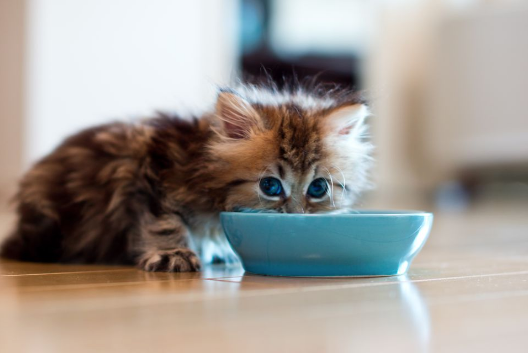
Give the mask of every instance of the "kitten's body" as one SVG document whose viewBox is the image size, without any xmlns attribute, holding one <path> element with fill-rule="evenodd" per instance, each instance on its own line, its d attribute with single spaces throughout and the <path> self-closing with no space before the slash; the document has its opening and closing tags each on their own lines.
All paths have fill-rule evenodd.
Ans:
<svg viewBox="0 0 528 353">
<path fill-rule="evenodd" d="M 370 145 L 361 140 L 361 123 L 366 111 L 355 96 L 329 94 L 299 90 L 284 92 L 262 88 L 244 87 L 236 93 L 221 92 L 214 110 L 196 119 L 186 120 L 170 116 L 161 116 L 135 124 L 116 123 L 89 129 L 71 137 L 31 169 L 22 180 L 17 198 L 19 219 L 17 229 L 3 245 L 2 256 L 28 261 L 138 264 L 147 270 L 190 271 L 199 269 L 199 260 L 190 247 L 200 250 L 204 236 L 222 244 L 218 215 L 220 211 L 244 208 L 275 210 L 279 212 L 317 212 L 350 206 L 359 191 L 365 187 Z M 271 198 L 263 194 L 258 185 L 263 176 L 272 176 L 281 180 L 284 187 L 283 195 Z M 328 180 L 328 197 L 315 200 L 305 195 L 307 187 L 316 176 Z"/>
</svg>

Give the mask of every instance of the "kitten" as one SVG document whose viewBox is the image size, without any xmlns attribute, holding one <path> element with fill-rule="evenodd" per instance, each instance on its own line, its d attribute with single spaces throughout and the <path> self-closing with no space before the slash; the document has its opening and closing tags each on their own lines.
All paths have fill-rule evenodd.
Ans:
<svg viewBox="0 0 528 353">
<path fill-rule="evenodd" d="M 115 123 L 87 129 L 67 139 L 54 151 L 35 165 L 22 179 L 17 197 L 18 224 L 16 230 L 2 245 L 1 255 L 18 260 L 47 262 L 104 263 L 135 264 L 148 271 L 196 271 L 201 267 L 196 251 L 208 252 L 210 259 L 213 254 L 205 246 L 207 238 L 220 244 L 215 250 L 227 249 L 219 224 L 219 212 L 247 209 L 294 213 L 315 213 L 350 207 L 359 193 L 366 187 L 371 145 L 363 139 L 365 131 L 364 119 L 369 112 L 358 96 L 344 91 L 296 87 L 279 90 L 273 87 L 249 85 L 219 92 L 215 107 L 199 118 L 185 120 L 176 116 L 161 115 L 135 124 Z"/>
</svg>

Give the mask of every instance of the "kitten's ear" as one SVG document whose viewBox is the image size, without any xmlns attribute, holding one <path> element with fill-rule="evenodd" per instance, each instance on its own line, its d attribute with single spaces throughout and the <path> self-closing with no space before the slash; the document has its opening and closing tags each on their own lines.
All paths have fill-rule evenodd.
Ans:
<svg viewBox="0 0 528 353">
<path fill-rule="evenodd" d="M 359 103 L 357 104 L 347 105 L 336 108 L 328 113 L 328 115 L 324 117 L 324 123 L 329 134 L 340 135 L 354 135 L 358 134 L 362 131 L 362 127 L 366 118 L 369 114 L 369 111 L 366 105 Z"/>
<path fill-rule="evenodd" d="M 216 104 L 216 115 L 222 123 L 222 131 L 227 137 L 235 139 L 242 139 L 250 137 L 251 132 L 260 127 L 262 123 L 258 113 L 255 110 L 245 99 L 235 93 L 227 91 L 223 91 L 219 93 Z"/>
</svg>

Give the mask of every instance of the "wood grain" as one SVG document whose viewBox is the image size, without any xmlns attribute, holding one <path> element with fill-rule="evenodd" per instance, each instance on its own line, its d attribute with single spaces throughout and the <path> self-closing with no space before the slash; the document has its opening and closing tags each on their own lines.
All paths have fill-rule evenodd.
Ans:
<svg viewBox="0 0 528 353">
<path fill-rule="evenodd" d="M 142 352 L 146 351 L 285 352 L 326 352 L 377 351 L 406 352 L 441 351 L 450 352 L 525 351 L 528 340 L 528 224 L 523 213 L 502 214 L 502 221 L 479 214 L 456 215 L 438 214 L 431 239 L 405 276 L 366 278 L 288 278 L 266 277 L 244 274 L 240 267 L 208 266 L 202 273 L 148 273 L 129 267 L 41 264 L 0 261 L 0 352 Z"/>
</svg>

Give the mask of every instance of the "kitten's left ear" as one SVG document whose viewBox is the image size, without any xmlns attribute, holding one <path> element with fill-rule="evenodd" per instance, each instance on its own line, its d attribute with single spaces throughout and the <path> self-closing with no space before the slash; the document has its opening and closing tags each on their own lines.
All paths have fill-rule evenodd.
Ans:
<svg viewBox="0 0 528 353">
<path fill-rule="evenodd" d="M 340 135 L 354 135 L 360 132 L 366 118 L 369 114 L 368 106 L 359 103 L 357 104 L 347 105 L 336 108 L 328 113 L 328 115 L 324 117 L 324 124 L 327 129 L 329 134 Z"/>
<path fill-rule="evenodd" d="M 236 93 L 228 91 L 221 91 L 218 96 L 216 106 L 216 115 L 221 122 L 222 128 L 222 133 L 226 136 L 233 139 L 241 139 L 248 138 L 253 130 L 260 128 L 262 123 L 259 115 L 251 105 L 250 103 Z"/>
</svg>

